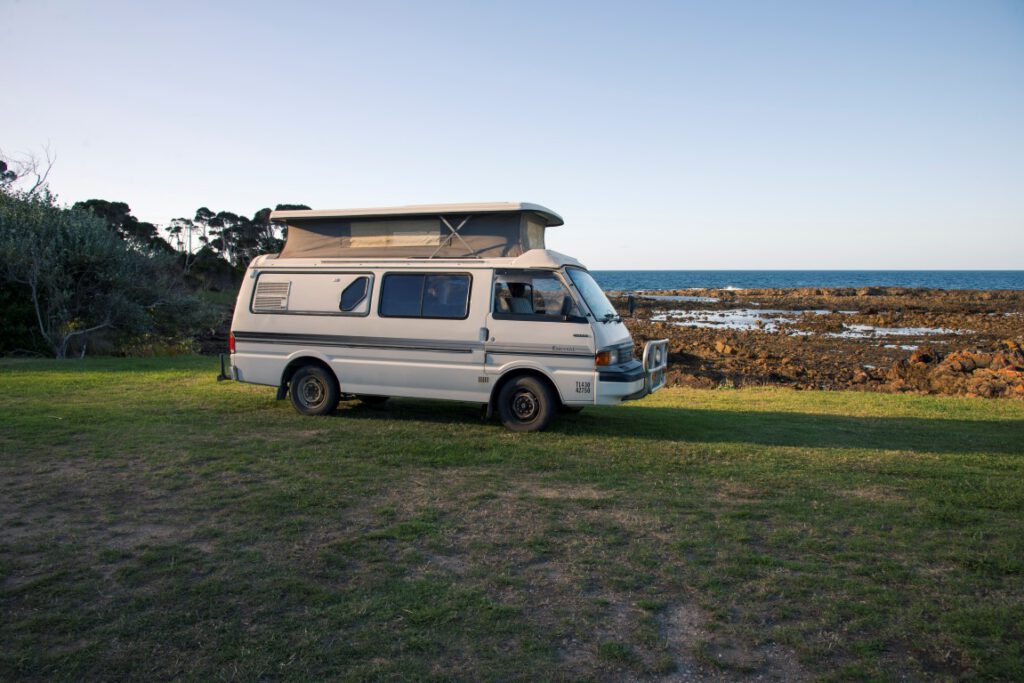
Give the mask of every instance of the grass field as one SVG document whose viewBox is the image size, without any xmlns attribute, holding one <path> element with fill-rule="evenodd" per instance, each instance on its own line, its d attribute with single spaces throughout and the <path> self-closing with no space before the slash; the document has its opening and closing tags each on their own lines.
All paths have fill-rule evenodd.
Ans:
<svg viewBox="0 0 1024 683">
<path fill-rule="evenodd" d="M 513 434 L 481 420 L 478 406 L 402 400 L 380 410 L 346 402 L 331 418 L 301 418 L 270 389 L 215 381 L 216 360 L 192 357 L 164 360 L 2 361 L 0 377 L 0 679 L 447 679 L 484 680 L 617 679 L 1024 679 L 1024 402 L 778 390 L 667 390 L 634 404 L 563 417 L 545 434 Z"/>
</svg>

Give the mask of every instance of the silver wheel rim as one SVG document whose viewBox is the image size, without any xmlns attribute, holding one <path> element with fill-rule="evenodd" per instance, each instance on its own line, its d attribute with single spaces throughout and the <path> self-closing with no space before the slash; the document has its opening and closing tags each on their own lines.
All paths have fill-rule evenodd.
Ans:
<svg viewBox="0 0 1024 683">
<path fill-rule="evenodd" d="M 539 402 L 534 394 L 527 390 L 523 389 L 516 392 L 512 398 L 512 411 L 516 418 L 522 421 L 529 421 L 536 417 L 540 409 Z"/>
<path fill-rule="evenodd" d="M 297 389 L 296 395 L 303 405 L 310 408 L 314 408 L 323 403 L 326 398 L 327 389 L 324 383 L 316 377 L 306 377 L 301 380 Z"/>
</svg>

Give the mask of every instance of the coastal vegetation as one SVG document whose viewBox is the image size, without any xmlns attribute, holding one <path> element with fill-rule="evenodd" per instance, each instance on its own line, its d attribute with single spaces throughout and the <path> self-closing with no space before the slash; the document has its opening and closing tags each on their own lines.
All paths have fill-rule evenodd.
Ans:
<svg viewBox="0 0 1024 683">
<path fill-rule="evenodd" d="M 534 680 L 656 678 L 1015 680 L 1024 679 L 1024 403 L 943 397 L 768 389 L 669 389 L 634 404 L 561 417 L 547 433 L 514 434 L 480 420 L 478 407 L 402 399 L 377 408 L 350 401 L 325 419 L 300 417 L 269 388 L 214 381 L 216 363 L 208 357 L 155 359 L 88 358 L 77 362 L 0 360 L 0 658 L 1 679 L 100 680 L 191 678 Z"/>
<path fill-rule="evenodd" d="M 192 217 L 174 218 L 162 227 L 136 218 L 127 202 L 91 199 L 63 206 L 47 183 L 53 158 L 29 155 L 12 159 L 0 152 L 0 320 L 0 355 L 45 355 L 62 358 L 90 353 L 127 355 L 191 352 L 200 348 L 206 339 L 222 339 L 238 283 L 248 263 L 256 254 L 280 250 L 285 233 L 269 221 L 271 208 L 260 209 L 252 217 L 200 207 Z M 300 204 L 278 204 L 277 209 L 309 208 Z"/>
</svg>

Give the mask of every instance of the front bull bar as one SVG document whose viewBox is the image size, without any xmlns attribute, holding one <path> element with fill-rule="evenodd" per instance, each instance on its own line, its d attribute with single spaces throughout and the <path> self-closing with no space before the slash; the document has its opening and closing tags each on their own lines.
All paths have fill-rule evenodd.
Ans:
<svg viewBox="0 0 1024 683">
<path fill-rule="evenodd" d="M 665 386 L 667 379 L 668 353 L 668 339 L 661 339 L 647 341 L 643 349 L 642 364 L 645 371 L 643 389 L 627 397 L 623 400 L 637 400 L 657 391 Z"/>
</svg>

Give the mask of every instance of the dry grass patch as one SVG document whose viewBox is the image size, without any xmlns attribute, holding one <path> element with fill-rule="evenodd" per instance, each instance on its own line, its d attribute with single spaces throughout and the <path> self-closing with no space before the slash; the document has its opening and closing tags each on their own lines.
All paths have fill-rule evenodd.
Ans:
<svg viewBox="0 0 1024 683">
<path fill-rule="evenodd" d="M 840 491 L 841 495 L 855 499 L 878 503 L 905 503 L 907 499 L 904 493 L 892 487 L 876 484 Z"/>
</svg>

